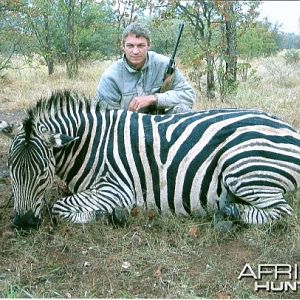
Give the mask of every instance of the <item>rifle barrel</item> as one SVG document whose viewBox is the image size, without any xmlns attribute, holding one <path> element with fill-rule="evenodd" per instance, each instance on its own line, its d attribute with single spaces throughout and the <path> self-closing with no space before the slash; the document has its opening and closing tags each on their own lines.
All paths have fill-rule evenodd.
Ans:
<svg viewBox="0 0 300 300">
<path fill-rule="evenodd" d="M 184 28 L 184 23 L 181 23 L 179 26 L 179 31 L 177 39 L 173 53 L 170 59 L 166 73 L 167 74 L 172 74 L 174 69 L 173 66 L 175 62 L 175 57 L 179 43 L 181 36 L 182 33 Z"/>
<path fill-rule="evenodd" d="M 182 33 L 184 28 L 184 23 L 181 23 L 179 26 L 179 31 L 175 47 L 173 52 L 172 59 L 173 60 L 174 60 L 177 50 L 181 36 Z"/>
</svg>

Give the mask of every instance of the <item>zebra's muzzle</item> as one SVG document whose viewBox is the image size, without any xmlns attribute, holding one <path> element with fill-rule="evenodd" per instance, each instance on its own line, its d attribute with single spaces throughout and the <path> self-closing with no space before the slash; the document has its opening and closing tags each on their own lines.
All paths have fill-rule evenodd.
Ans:
<svg viewBox="0 0 300 300">
<path fill-rule="evenodd" d="M 27 213 L 23 215 L 19 215 L 19 214 L 15 212 L 14 215 L 13 222 L 13 226 L 14 228 L 27 230 L 32 229 L 38 229 L 39 226 L 41 221 L 40 220 L 39 218 L 35 217 L 33 212 L 32 211 L 28 211 Z"/>
</svg>

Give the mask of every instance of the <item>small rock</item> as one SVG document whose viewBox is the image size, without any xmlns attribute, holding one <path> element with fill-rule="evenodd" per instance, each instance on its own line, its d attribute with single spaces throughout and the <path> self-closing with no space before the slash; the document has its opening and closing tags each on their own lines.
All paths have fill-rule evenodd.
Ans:
<svg viewBox="0 0 300 300">
<path fill-rule="evenodd" d="M 217 296 L 218 299 L 231 299 L 230 293 L 229 295 L 227 292 L 222 291 L 218 293 Z"/>
<path fill-rule="evenodd" d="M 130 267 L 131 269 L 131 265 L 128 261 L 124 261 L 122 264 L 122 271 L 126 271 L 125 272 L 129 271 Z"/>
<path fill-rule="evenodd" d="M 188 233 L 191 237 L 195 238 L 199 237 L 200 233 L 200 231 L 198 227 L 194 226 L 192 226 L 191 228 L 190 226 Z"/>
<path fill-rule="evenodd" d="M 86 261 L 85 263 L 84 261 L 84 267 L 88 267 L 87 268 L 91 266 L 91 263 Z"/>
<path fill-rule="evenodd" d="M 161 267 L 158 267 L 156 271 L 154 273 L 154 277 L 158 279 L 159 279 L 163 276 L 162 275 Z"/>
<path fill-rule="evenodd" d="M 157 215 L 156 211 L 154 210 L 156 209 L 150 209 L 147 211 L 147 215 L 149 220 L 153 220 Z"/>
<path fill-rule="evenodd" d="M 142 239 L 136 231 L 131 238 L 133 244 L 136 245 L 141 245 L 142 241 Z"/>
</svg>

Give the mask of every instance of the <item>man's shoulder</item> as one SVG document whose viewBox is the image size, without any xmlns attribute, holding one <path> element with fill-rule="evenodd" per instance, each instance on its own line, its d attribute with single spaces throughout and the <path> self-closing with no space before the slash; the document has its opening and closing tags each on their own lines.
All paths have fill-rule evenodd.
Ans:
<svg viewBox="0 0 300 300">
<path fill-rule="evenodd" d="M 164 55 L 158 53 L 154 51 L 150 51 L 148 52 L 150 60 L 151 61 L 154 63 L 162 63 L 167 64 L 169 62 L 170 58 Z"/>
</svg>

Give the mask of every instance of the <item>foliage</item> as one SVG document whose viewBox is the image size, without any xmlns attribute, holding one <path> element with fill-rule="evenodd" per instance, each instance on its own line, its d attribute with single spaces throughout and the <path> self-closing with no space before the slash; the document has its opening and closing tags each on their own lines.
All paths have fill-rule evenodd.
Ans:
<svg viewBox="0 0 300 300">
<path fill-rule="evenodd" d="M 80 59 L 97 58 L 102 58 L 116 53 L 111 46 L 115 44 L 116 34 L 120 34 L 114 28 L 110 12 L 104 5 L 90 0 L 84 1 L 72 0 L 68 1 L 56 0 L 51 1 L 45 0 L 33 0 L 29 2 L 23 1 L 7 1 L 4 6 L 3 13 L 6 17 L 7 23 L 12 24 L 15 29 L 19 29 L 19 34 L 24 42 L 18 51 L 26 55 L 30 55 L 30 53 L 37 53 L 43 57 L 49 68 L 49 74 L 53 74 L 53 66 L 54 62 L 63 61 L 68 65 L 72 59 L 77 66 Z M 1 46 L 1 51 L 3 52 L 3 46 Z"/>
<path fill-rule="evenodd" d="M 286 63 L 291 65 L 299 63 L 300 59 L 300 55 L 299 51 L 298 51 L 294 49 L 289 49 L 291 50 L 287 50 L 284 54 L 284 56 L 283 56 L 286 62 Z"/>
<path fill-rule="evenodd" d="M 151 32 L 151 41 L 152 45 L 151 46 L 152 50 L 153 50 L 159 53 L 170 56 L 172 53 L 175 45 L 176 37 L 176 33 L 178 32 L 178 28 L 180 21 L 171 19 L 163 20 L 159 21 L 158 19 L 154 19 L 149 25 L 149 28 Z M 180 49 L 178 49 L 178 51 L 177 55 L 179 55 L 179 52 L 182 47 L 182 40 L 180 43 Z"/>
<path fill-rule="evenodd" d="M 278 51 L 278 47 L 275 40 L 277 33 L 278 35 L 277 29 L 271 31 L 270 24 L 266 23 L 261 23 L 257 22 L 259 23 L 254 23 L 240 36 L 238 45 L 238 49 L 239 55 L 243 58 L 249 59 L 257 57 L 265 56 L 269 56 L 276 53 Z"/>
<path fill-rule="evenodd" d="M 115 28 L 112 16 L 110 10 L 108 10 L 100 3 L 94 3 L 89 1 L 76 12 L 77 26 L 78 54 L 80 60 L 93 59 L 101 59 L 116 55 L 116 50 L 117 46 L 116 42 L 120 32 Z"/>
<path fill-rule="evenodd" d="M 11 12 L 6 12 L 0 4 L 0 42 L 1 40 L 0 47 L 0 76 L 2 76 L 5 70 L 9 69 L 11 65 L 11 59 L 13 55 L 20 47 L 23 38 L 20 33 L 20 27 L 19 16 L 15 15 Z"/>
</svg>

